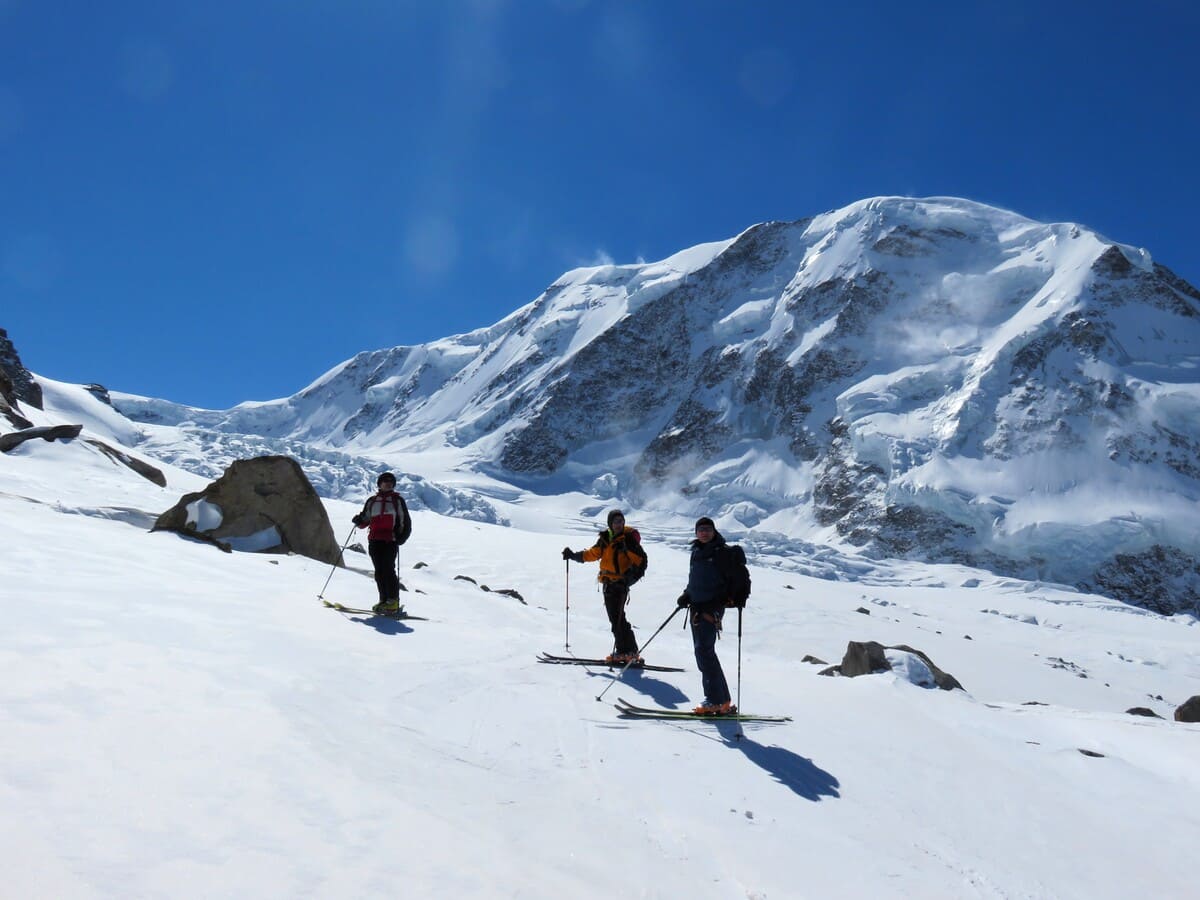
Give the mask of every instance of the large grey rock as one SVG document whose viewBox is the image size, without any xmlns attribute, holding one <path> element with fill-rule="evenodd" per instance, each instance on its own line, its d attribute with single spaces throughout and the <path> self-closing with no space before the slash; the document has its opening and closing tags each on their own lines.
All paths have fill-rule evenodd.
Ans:
<svg viewBox="0 0 1200 900">
<path fill-rule="evenodd" d="M 1192 697 L 1180 706 L 1174 713 L 1174 720 L 1181 722 L 1200 722 L 1200 694 Z"/>
<path fill-rule="evenodd" d="M 885 646 L 873 641 L 862 642 L 850 641 L 841 664 L 824 671 L 820 674 L 839 674 L 850 677 L 891 670 L 892 666 L 886 655 L 886 650 L 896 650 L 912 654 L 920 658 L 928 668 L 938 688 L 943 690 L 964 689 L 955 677 L 937 667 L 924 652 L 905 645 L 897 645 Z"/>
<path fill-rule="evenodd" d="M 152 530 L 168 530 L 213 541 L 225 549 L 275 553 L 293 552 L 330 564 L 341 564 L 340 549 L 321 501 L 297 462 L 284 456 L 266 456 L 233 463 L 222 476 L 202 491 L 188 494 L 158 518 Z"/>
</svg>

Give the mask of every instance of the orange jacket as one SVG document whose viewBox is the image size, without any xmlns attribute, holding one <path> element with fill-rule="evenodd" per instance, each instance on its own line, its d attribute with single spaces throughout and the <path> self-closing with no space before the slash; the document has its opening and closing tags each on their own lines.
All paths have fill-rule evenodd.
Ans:
<svg viewBox="0 0 1200 900">
<path fill-rule="evenodd" d="M 584 562 L 600 561 L 600 570 L 597 580 L 601 582 L 611 582 L 621 580 L 629 569 L 646 564 L 646 556 L 640 544 L 640 536 L 636 530 L 628 526 L 624 526 L 622 532 L 614 535 L 610 530 L 601 531 L 595 545 L 581 553 Z"/>
</svg>

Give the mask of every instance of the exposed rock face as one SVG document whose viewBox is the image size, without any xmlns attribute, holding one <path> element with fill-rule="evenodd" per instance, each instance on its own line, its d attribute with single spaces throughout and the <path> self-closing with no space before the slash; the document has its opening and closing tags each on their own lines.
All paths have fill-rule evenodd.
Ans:
<svg viewBox="0 0 1200 900">
<path fill-rule="evenodd" d="M 1200 617 L 1200 562 L 1192 555 L 1173 547 L 1156 545 L 1141 553 L 1135 554 L 1117 554 L 1114 559 L 1099 568 L 1093 579 L 1098 591 L 1120 599 L 1128 599 L 1155 612 L 1168 615 L 1183 611 Z"/>
<path fill-rule="evenodd" d="M 41 389 L 31 374 L 23 365 L 18 354 L 5 329 L 0 328 L 0 368 L 11 384 L 14 395 L 18 400 L 38 409 L 42 409 L 43 398 Z"/>
<path fill-rule="evenodd" d="M 1192 697 L 1175 710 L 1174 717 L 1175 721 L 1193 723 L 1200 722 L 1200 695 Z"/>
<path fill-rule="evenodd" d="M 32 422 L 19 413 L 17 407 L 19 402 L 11 381 L 4 371 L 0 369 L 0 413 L 7 421 L 18 429 L 29 428 L 33 426 Z"/>
<path fill-rule="evenodd" d="M 885 651 L 892 650 L 918 657 L 924 664 L 937 687 L 943 690 L 962 689 L 962 685 L 951 675 L 938 668 L 925 653 L 905 645 L 884 646 L 874 641 L 860 642 L 850 641 L 842 662 L 837 666 L 824 670 L 821 674 L 839 674 L 847 677 L 851 677 L 893 670 L 893 665 Z"/>
<path fill-rule="evenodd" d="M 152 530 L 169 530 L 206 539 L 236 550 L 280 553 L 293 552 L 330 564 L 341 564 L 339 544 L 335 538 L 324 507 L 298 464 L 288 457 L 272 456 L 234 462 L 219 479 L 200 492 L 187 494 L 173 507 L 158 518 Z"/>
</svg>

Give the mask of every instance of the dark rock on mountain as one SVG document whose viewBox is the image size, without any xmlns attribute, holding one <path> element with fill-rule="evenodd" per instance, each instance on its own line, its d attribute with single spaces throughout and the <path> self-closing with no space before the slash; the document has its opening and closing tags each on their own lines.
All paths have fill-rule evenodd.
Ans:
<svg viewBox="0 0 1200 900">
<path fill-rule="evenodd" d="M 0 370 L 0 414 L 11 424 L 19 429 L 34 427 L 33 423 L 18 412 L 19 400 L 16 395 L 12 382 L 4 371 Z"/>
<path fill-rule="evenodd" d="M 1126 710 L 1127 714 L 1136 716 L 1161 719 L 1162 716 L 1150 709 L 1145 707 L 1134 707 Z"/>
<path fill-rule="evenodd" d="M 1097 591 L 1119 599 L 1126 600 L 1164 615 L 1184 611 L 1200 617 L 1200 562 L 1195 557 L 1176 548 L 1157 544 L 1139 554 L 1118 554 L 1109 562 L 1098 569 L 1094 577 L 1094 586 Z M 1091 583 L 1085 582 L 1084 587 L 1091 588 Z"/>
<path fill-rule="evenodd" d="M 152 530 L 168 530 L 209 540 L 236 550 L 275 553 L 293 552 L 330 564 L 342 564 L 339 544 L 335 538 L 324 507 L 298 464 L 290 458 L 274 456 L 243 460 L 233 463 L 222 477 L 200 492 L 186 494 L 174 507 L 160 515 Z"/>
<path fill-rule="evenodd" d="M 71 440 L 78 437 L 82 430 L 82 425 L 58 425 L 27 428 L 21 431 L 0 435 L 0 452 L 9 452 L 29 440 L 39 438 L 48 442 L 56 440 Z"/>
<path fill-rule="evenodd" d="M 11 384 L 13 393 L 17 399 L 37 409 L 42 409 L 43 400 L 42 391 L 31 373 L 24 367 L 16 350 L 5 329 L 0 328 L 0 369 Z"/>
<path fill-rule="evenodd" d="M 161 487 L 166 487 L 166 478 L 162 471 L 156 467 L 96 439 L 87 439 L 87 443 L 94 446 L 116 463 L 126 466 L 144 478 Z"/>
<path fill-rule="evenodd" d="M 91 394 L 107 406 L 113 406 L 109 392 L 103 385 L 93 383 L 82 386 Z"/>
</svg>

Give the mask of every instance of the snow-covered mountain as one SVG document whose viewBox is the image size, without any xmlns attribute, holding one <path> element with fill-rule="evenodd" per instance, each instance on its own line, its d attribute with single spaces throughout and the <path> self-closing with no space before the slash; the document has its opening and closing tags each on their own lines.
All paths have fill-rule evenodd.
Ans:
<svg viewBox="0 0 1200 900">
<path fill-rule="evenodd" d="M 567 272 L 534 301 L 491 327 L 427 344 L 360 353 L 290 398 L 211 412 L 117 394 L 117 408 L 141 423 L 186 424 L 212 446 L 229 434 L 300 443 L 323 452 L 414 460 L 435 450 L 449 467 L 487 472 L 503 483 L 581 490 L 648 509 L 711 513 L 745 531 L 858 548 L 868 555 L 960 561 L 1015 575 L 1082 585 L 1161 610 L 1200 609 L 1200 381 L 1200 294 L 1141 250 L 1113 243 L 1079 224 L 1045 224 L 962 199 L 875 198 L 799 222 L 759 224 L 730 240 L 698 246 L 656 263 L 600 266 Z"/>
<path fill-rule="evenodd" d="M 1047 270 L 1080 292 L 1004 304 L 1000 262 L 974 272 L 982 299 L 940 319 L 913 292 L 934 273 L 932 257 L 900 256 L 915 274 L 860 272 L 855 249 L 790 312 L 782 291 L 761 301 L 733 296 L 769 247 L 802 247 L 827 224 L 769 225 L 655 265 L 570 273 L 541 300 L 485 333 L 358 357 L 292 399 L 212 413 L 28 374 L 9 345 L 0 360 L 0 734 L 0 793 L 7 807 L 0 850 L 11 896 L 566 897 L 1054 897 L 1058 898 L 1189 897 L 1200 784 L 1195 763 L 1200 726 L 1182 713 L 1200 700 L 1195 614 L 1160 615 L 1071 587 L 883 555 L 896 534 L 910 536 L 909 556 L 944 553 L 911 507 L 977 527 L 956 549 L 1001 569 L 1037 552 L 1050 567 L 1097 550 L 1097 535 L 1158 533 L 1153 589 L 1189 549 L 1190 431 L 1192 292 L 1130 248 L 1116 248 L 1128 271 L 1096 237 L 953 201 L 880 201 L 842 214 L 865 222 L 881 208 L 911 220 L 888 248 L 987 243 L 916 230 L 917 208 L 986 218 L 1016 247 L 1023 228 L 1045 235 Z M 157 514 L 216 475 L 230 458 L 281 451 L 301 458 L 340 534 L 381 462 L 405 472 L 416 525 L 401 557 L 411 622 L 333 612 L 316 595 L 365 606 L 375 594 L 364 556 L 337 570 L 304 557 L 232 552 L 148 527 Z M 782 724 L 625 720 L 600 697 L 684 709 L 700 699 L 701 682 L 672 600 L 686 581 L 691 512 L 717 510 L 721 529 L 749 547 L 755 589 L 743 617 L 730 615 L 719 653 L 743 709 L 792 717 Z M 646 656 L 685 672 L 628 672 L 538 664 L 537 650 L 603 654 L 611 640 L 591 569 L 562 565 L 561 546 L 584 546 L 612 497 L 631 498 L 652 564 L 627 609 Z M 890 669 L 861 677 L 821 677 L 809 654 L 836 664 L 852 640 L 915 647 L 966 689 L 933 690 L 919 655 L 892 650 Z M 470 434 L 485 408 L 485 358 L 537 345 L 558 355 L 511 371 L 512 414 Z M 674 378 L 659 377 L 626 318 L 638 318 L 649 346 L 673 315 L 685 346 Z M 403 402 L 383 363 L 437 356 L 445 370 Z M 704 410 L 729 439 L 710 448 L 682 423 L 688 409 Z M 651 423 L 632 400 L 642 390 L 678 401 Z M 829 313 L 793 345 L 770 322 L 815 322 L 822 295 Z M 583 390 L 589 360 L 606 363 L 607 392 Z M 591 446 L 548 429 L 550 421 L 604 435 Z M 1019 514 L 1029 543 L 999 556 Z M 822 353 L 830 362 L 794 395 L 795 380 Z M 970 518 L 991 504 L 1005 512 L 990 530 Z M 849 226 L 815 254 L 865 238 Z M 1050 321 L 1057 303 L 1080 311 L 1073 325 Z M 1071 270 L 1062 245 L 1094 244 Z M 590 290 L 599 298 L 569 314 L 567 299 Z M 609 422 L 629 409 L 627 440 Z M 781 360 L 774 369 L 754 357 L 773 348 Z M 1091 404 L 1098 379 L 1117 386 Z M 1024 269 L 1036 250 L 1011 250 Z M 623 360 L 601 350 L 628 341 Z"/>
</svg>

